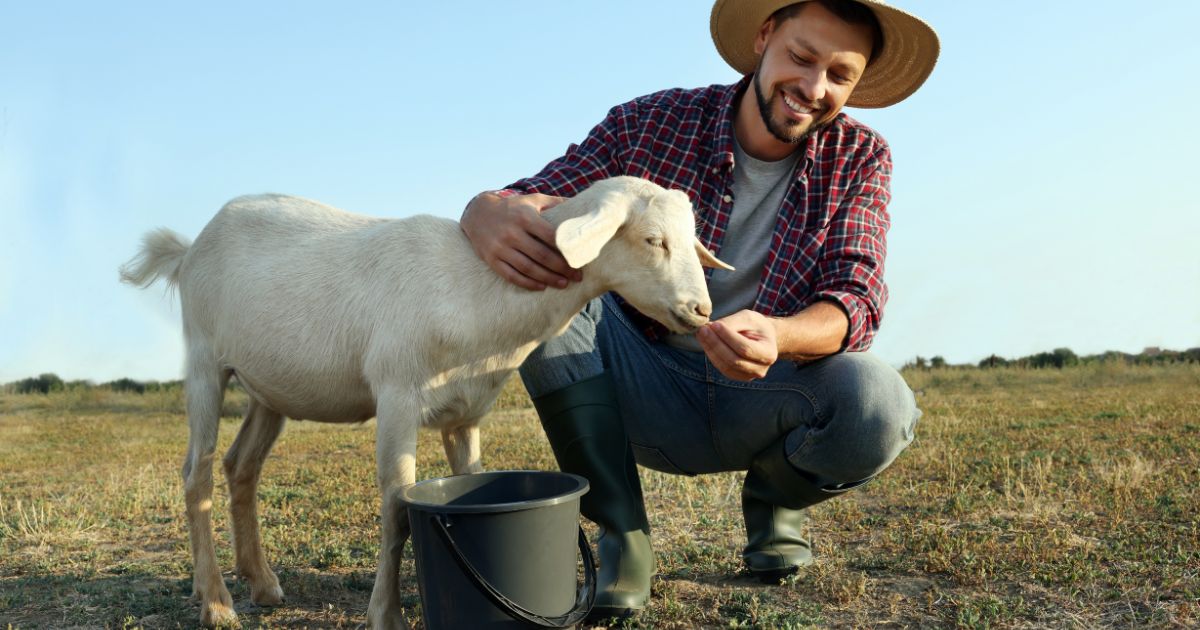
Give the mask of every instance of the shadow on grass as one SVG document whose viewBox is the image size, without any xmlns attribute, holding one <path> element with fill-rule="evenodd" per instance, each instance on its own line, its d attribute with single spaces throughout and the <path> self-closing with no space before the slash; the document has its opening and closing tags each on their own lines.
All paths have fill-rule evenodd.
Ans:
<svg viewBox="0 0 1200 630">
<path fill-rule="evenodd" d="M 200 604 L 192 598 L 192 577 L 158 575 L 136 569 L 128 569 L 117 575 L 86 573 L 81 574 L 21 575 L 0 577 L 0 623 L 15 628 L 72 627 L 77 628 L 191 628 L 197 625 Z M 325 573 L 314 570 L 284 568 L 279 570 L 279 578 L 287 600 L 279 607 L 260 607 L 251 602 L 247 583 L 226 573 L 225 580 L 243 627 L 358 627 L 363 625 L 375 577 L 373 571 L 355 570 L 338 573 Z M 414 582 L 402 581 L 401 601 L 410 619 L 419 614 L 419 599 Z"/>
</svg>

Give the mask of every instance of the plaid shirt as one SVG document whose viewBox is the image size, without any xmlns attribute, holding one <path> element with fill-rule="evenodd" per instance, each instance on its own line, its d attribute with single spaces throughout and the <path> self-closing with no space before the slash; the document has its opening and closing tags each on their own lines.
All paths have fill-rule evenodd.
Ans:
<svg viewBox="0 0 1200 630">
<path fill-rule="evenodd" d="M 887 143 L 875 131 L 841 113 L 828 127 L 808 138 L 781 206 L 752 309 L 768 316 L 790 316 L 821 300 L 839 303 L 849 318 L 849 330 L 842 349 L 850 351 L 867 350 L 879 326 L 887 294 L 883 276 L 890 193 L 891 156 Z M 536 176 L 520 180 L 499 192 L 503 195 L 535 193 L 572 197 L 596 180 L 619 175 L 634 175 L 687 193 L 696 209 L 699 240 L 719 256 L 733 204 L 733 117 L 737 98 L 750 82 L 748 77 L 734 85 L 719 85 L 691 90 L 673 89 L 645 96 L 613 108 L 580 145 L 572 144 L 563 156 L 551 162 Z M 666 330 L 624 304 L 652 339 Z"/>
</svg>

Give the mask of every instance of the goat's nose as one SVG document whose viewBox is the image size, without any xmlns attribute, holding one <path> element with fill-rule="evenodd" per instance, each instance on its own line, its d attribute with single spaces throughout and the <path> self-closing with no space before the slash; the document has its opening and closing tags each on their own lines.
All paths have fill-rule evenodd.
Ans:
<svg viewBox="0 0 1200 630">
<path fill-rule="evenodd" d="M 692 312 L 701 317 L 707 318 L 711 316 L 712 311 L 712 307 L 711 303 L 707 302 L 702 303 L 697 301 L 690 302 Z"/>
</svg>

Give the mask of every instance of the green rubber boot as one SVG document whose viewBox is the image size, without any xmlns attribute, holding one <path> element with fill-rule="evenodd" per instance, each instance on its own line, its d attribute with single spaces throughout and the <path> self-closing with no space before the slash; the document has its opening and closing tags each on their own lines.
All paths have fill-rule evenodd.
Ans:
<svg viewBox="0 0 1200 630">
<path fill-rule="evenodd" d="M 841 495 L 866 481 L 840 487 L 833 490 L 822 488 L 808 475 L 797 469 L 787 460 L 782 439 L 756 456 L 745 478 L 742 493 L 742 506 L 747 535 L 747 544 L 741 556 L 752 574 L 764 583 L 776 583 L 813 562 L 811 542 L 803 536 L 802 529 L 807 520 L 806 508 Z"/>
<path fill-rule="evenodd" d="M 616 401 L 616 393 L 610 376 L 605 373 L 532 400 L 561 470 L 584 477 L 589 481 L 590 489 L 581 499 L 581 514 L 601 527 L 598 549 L 599 564 L 596 599 L 590 619 L 628 616 L 647 606 L 655 564 L 639 478 L 632 450 L 626 437 Z"/>
</svg>

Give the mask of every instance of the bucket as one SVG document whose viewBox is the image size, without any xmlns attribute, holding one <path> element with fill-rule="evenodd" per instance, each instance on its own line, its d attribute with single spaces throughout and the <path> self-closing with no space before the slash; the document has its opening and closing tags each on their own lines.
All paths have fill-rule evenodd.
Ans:
<svg viewBox="0 0 1200 630">
<path fill-rule="evenodd" d="M 586 479 L 566 473 L 541 471 L 495 471 L 427 480 L 403 488 L 400 494 L 408 509 L 424 623 L 429 630 L 468 628 L 573 628 L 591 611 L 595 596 L 595 563 L 585 535 L 579 523 L 579 498 L 589 489 Z M 576 548 L 583 556 L 584 584 L 577 590 Z"/>
</svg>

